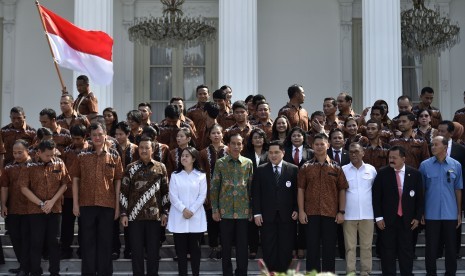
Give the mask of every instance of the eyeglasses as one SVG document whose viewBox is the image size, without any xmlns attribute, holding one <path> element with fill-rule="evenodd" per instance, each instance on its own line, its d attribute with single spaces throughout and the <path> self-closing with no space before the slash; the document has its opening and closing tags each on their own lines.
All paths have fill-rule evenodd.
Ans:
<svg viewBox="0 0 465 276">
<path fill-rule="evenodd" d="M 446 174 L 447 176 L 447 182 L 450 183 L 451 181 L 450 177 L 450 173 L 448 170 Z"/>
</svg>

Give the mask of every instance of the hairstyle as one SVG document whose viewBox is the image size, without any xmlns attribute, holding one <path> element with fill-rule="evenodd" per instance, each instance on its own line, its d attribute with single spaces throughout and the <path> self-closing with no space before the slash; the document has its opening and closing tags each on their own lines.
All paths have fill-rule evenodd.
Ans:
<svg viewBox="0 0 465 276">
<path fill-rule="evenodd" d="M 402 116 L 407 116 L 408 120 L 413 122 L 416 121 L 416 117 L 413 113 L 407 112 L 403 112 L 399 113 L 398 117 L 400 118 Z"/>
<path fill-rule="evenodd" d="M 110 132 L 110 136 L 114 136 L 115 134 L 116 124 L 117 126 L 118 121 L 118 117 L 117 113 L 115 109 L 111 107 L 108 107 L 104 109 L 102 115 L 106 112 L 108 112 L 112 113 L 114 120 L 111 126 Z M 146 103 L 142 103 L 138 105 L 140 106 L 144 106 L 142 105 Z M 149 105 L 148 102 L 147 104 Z"/>
<path fill-rule="evenodd" d="M 42 140 L 38 145 L 37 149 L 43 152 L 46 150 L 54 150 L 56 147 L 56 143 L 52 140 Z"/>
<path fill-rule="evenodd" d="M 252 99 L 252 102 L 255 107 L 260 101 L 266 101 L 266 100 L 265 96 L 261 94 L 256 94 L 258 95 L 254 95 Z"/>
<path fill-rule="evenodd" d="M 253 100 L 253 95 L 249 95 L 245 98 L 244 102 L 247 103 L 248 103 L 248 102 Z"/>
<path fill-rule="evenodd" d="M 351 96 L 347 93 L 343 92 L 338 95 L 340 96 L 344 96 L 344 100 L 348 102 L 350 101 L 351 103 L 353 99 L 352 96 Z"/>
<path fill-rule="evenodd" d="M 284 143 L 279 140 L 272 140 L 269 144 L 268 148 L 269 147 L 274 146 L 279 146 L 279 149 L 282 151 L 284 151 Z"/>
<path fill-rule="evenodd" d="M 122 121 L 120 122 L 116 125 L 116 129 L 118 129 L 122 131 L 127 135 L 129 135 L 131 131 L 131 129 L 129 125 L 126 121 Z"/>
<path fill-rule="evenodd" d="M 408 100 L 411 105 L 411 99 L 410 97 L 406 95 L 401 95 L 403 96 L 399 96 L 397 100 L 398 103 L 400 100 Z"/>
<path fill-rule="evenodd" d="M 155 144 L 151 138 L 149 137 L 141 137 L 139 144 L 139 146 L 141 142 L 150 142 L 152 150 L 156 149 L 155 148 Z"/>
<path fill-rule="evenodd" d="M 98 122 L 93 122 L 95 123 L 91 123 L 91 125 L 89 127 L 89 132 L 91 132 L 98 129 L 99 128 L 101 128 L 105 134 L 107 132 L 106 127 L 104 123 Z"/>
<path fill-rule="evenodd" d="M 26 150 L 26 152 L 28 152 L 27 150 L 29 146 L 29 144 L 26 140 L 22 139 L 18 139 L 14 142 L 13 146 L 19 144 L 24 146 Z"/>
<path fill-rule="evenodd" d="M 11 108 L 10 113 L 11 116 L 11 113 L 16 113 L 20 114 L 25 115 L 24 109 L 23 108 L 19 106 L 14 106 L 16 107 Z"/>
<path fill-rule="evenodd" d="M 437 136 L 434 138 L 439 137 L 442 139 L 440 140 L 443 145 L 446 146 L 446 149 L 448 145 L 448 141 L 450 141 L 443 136 Z"/>
<path fill-rule="evenodd" d="M 375 105 L 371 107 L 371 112 L 373 112 L 373 110 L 379 110 L 382 117 L 384 117 L 386 111 L 383 106 L 379 105 Z"/>
<path fill-rule="evenodd" d="M 259 136 L 263 138 L 264 141 L 263 146 L 263 150 L 266 151 L 268 150 L 268 146 L 269 142 L 266 136 L 266 133 L 260 128 L 254 128 L 250 133 L 248 137 L 247 146 L 247 150 L 251 152 L 255 151 L 254 150 L 254 146 L 252 143 L 254 134 L 258 134 Z"/>
<path fill-rule="evenodd" d="M 220 89 L 217 89 L 219 90 L 215 90 L 212 95 L 213 97 L 213 99 L 221 99 L 226 100 L 226 96 L 227 94 L 224 90 Z"/>
<path fill-rule="evenodd" d="M 276 126 L 278 119 L 284 119 L 287 125 L 286 134 L 286 138 L 289 133 L 291 128 L 288 118 L 284 115 L 279 115 L 274 121 L 272 127 L 272 140 L 279 140 L 279 134 L 276 128 Z"/>
<path fill-rule="evenodd" d="M 196 94 L 197 94 L 199 89 L 206 88 L 207 90 L 207 94 L 209 91 L 208 85 L 207 87 L 205 84 L 200 84 L 202 85 L 198 85 L 196 88 Z"/>
<path fill-rule="evenodd" d="M 389 106 L 388 105 L 386 101 L 381 99 L 377 100 L 376 100 L 373 105 L 374 106 L 378 105 L 383 106 L 384 104 L 387 108 L 387 110 Z"/>
<path fill-rule="evenodd" d="M 337 105 L 336 99 L 335 99 L 332 97 L 326 97 L 328 98 L 324 98 L 324 102 L 327 101 L 331 101 L 331 103 L 335 108 Z"/>
<path fill-rule="evenodd" d="M 344 138 L 344 133 L 341 129 L 337 128 L 334 128 L 330 130 L 329 135 L 328 134 L 329 139 L 331 139 L 333 134 L 337 132 L 341 133 Z"/>
<path fill-rule="evenodd" d="M 287 91 L 289 99 L 292 99 L 295 95 L 297 93 L 303 88 L 301 85 L 297 84 L 294 84 L 290 86 Z"/>
<path fill-rule="evenodd" d="M 439 125 L 447 125 L 447 132 L 451 134 L 454 132 L 455 128 L 455 126 L 453 122 L 449 120 L 444 120 L 440 122 Z"/>
<path fill-rule="evenodd" d="M 171 104 L 175 101 L 182 101 L 184 104 L 184 99 L 181 97 L 172 97 L 170 100 L 170 104 Z"/>
<path fill-rule="evenodd" d="M 70 128 L 70 134 L 73 136 L 86 137 L 87 133 L 87 129 L 84 125 L 80 124 L 79 125 L 75 125 Z"/>
<path fill-rule="evenodd" d="M 368 124 L 375 124 L 377 125 L 377 129 L 380 130 L 381 130 L 381 122 L 378 120 L 370 119 L 366 122 L 365 126 L 368 126 Z"/>
<path fill-rule="evenodd" d="M 350 142 L 349 149 L 354 147 L 358 147 L 363 151 L 364 151 L 364 147 L 358 142 L 352 142 L 351 144 Z"/>
<path fill-rule="evenodd" d="M 179 119 L 181 115 L 181 111 L 178 106 L 169 104 L 165 108 L 165 112 L 164 110 L 165 116 L 166 118 L 175 119 Z"/>
<path fill-rule="evenodd" d="M 138 107 L 148 107 L 151 112 L 152 108 L 152 107 L 150 103 L 148 102 L 141 102 L 143 103 L 139 103 Z"/>
<path fill-rule="evenodd" d="M 257 110 L 259 106 L 262 105 L 268 105 L 268 108 L 270 108 L 270 104 L 268 102 L 264 101 L 259 101 L 256 106 Z"/>
<path fill-rule="evenodd" d="M 303 129 L 297 126 L 295 127 L 293 127 L 288 134 L 284 142 L 287 147 L 291 147 L 293 144 L 292 145 L 292 140 L 291 138 L 294 132 L 299 132 L 303 137 L 303 144 L 302 144 L 304 148 L 308 147 L 306 133 Z"/>
<path fill-rule="evenodd" d="M 47 128 L 42 127 L 37 130 L 36 135 L 39 140 L 41 140 L 46 136 L 53 136 L 53 132 L 48 128 Z"/>
<path fill-rule="evenodd" d="M 432 111 L 430 109 L 426 109 L 422 108 L 423 109 L 419 109 L 419 111 L 417 113 L 417 118 L 418 120 L 421 114 L 422 113 L 426 111 L 431 118 L 432 114 Z"/>
<path fill-rule="evenodd" d="M 344 122 L 344 127 L 347 127 L 348 122 L 352 121 L 356 121 L 355 122 L 357 125 L 358 127 L 358 123 L 355 117 L 349 116 Z"/>
<path fill-rule="evenodd" d="M 204 104 L 203 110 L 206 111 L 209 117 L 215 119 L 218 117 L 219 113 L 219 107 L 215 102 L 211 102 L 209 101 Z"/>
<path fill-rule="evenodd" d="M 323 111 L 316 111 L 312 113 L 310 119 L 313 120 L 316 116 L 320 116 L 326 118 L 326 116 Z"/>
<path fill-rule="evenodd" d="M 422 88 L 422 89 L 420 93 L 420 95 L 424 95 L 425 93 L 429 93 L 434 94 L 434 92 L 433 88 L 429 87 L 426 87 Z"/>
<path fill-rule="evenodd" d="M 321 139 L 326 140 L 327 143 L 329 138 L 325 133 L 317 133 L 314 137 L 313 144 L 317 139 Z"/>
<path fill-rule="evenodd" d="M 178 133 L 182 131 L 186 136 L 187 138 L 191 138 L 188 144 L 190 146 L 195 147 L 195 143 L 194 141 L 193 134 L 190 128 L 186 127 L 181 127 L 178 132 Z"/>
<path fill-rule="evenodd" d="M 208 136 L 210 136 L 213 129 L 218 128 L 219 128 L 222 133 L 223 128 L 220 124 L 216 123 L 212 125 L 208 130 Z"/>
<path fill-rule="evenodd" d="M 243 101 L 239 100 L 235 102 L 234 102 L 232 106 L 233 113 L 237 108 L 242 108 L 246 110 L 246 111 L 248 110 L 247 107 L 246 103 Z"/>
<path fill-rule="evenodd" d="M 389 153 L 395 151 L 399 151 L 399 155 L 402 157 L 405 157 L 406 156 L 406 152 L 405 148 L 399 145 L 394 145 L 396 146 L 392 146 L 389 150 Z"/>
<path fill-rule="evenodd" d="M 65 98 L 65 97 L 69 98 L 69 99 L 72 103 L 74 100 L 73 96 L 72 95 L 68 93 L 65 93 L 61 95 L 61 98 Z"/>
<path fill-rule="evenodd" d="M 76 80 L 80 80 L 86 82 L 84 83 L 89 84 L 89 78 L 85 75 L 81 75 L 77 77 Z"/>
<path fill-rule="evenodd" d="M 228 144 L 230 143 L 232 138 L 235 137 L 240 137 L 243 143 L 244 138 L 243 140 L 243 138 L 238 131 L 237 133 L 233 133 L 229 135 L 228 135 L 227 139 L 228 137 Z"/>
<path fill-rule="evenodd" d="M 144 135 L 150 138 L 152 140 L 150 141 L 155 141 L 156 137 L 157 137 L 159 132 L 158 127 L 154 126 L 156 127 L 148 126 L 144 126 L 142 130 L 142 132 L 141 136 L 145 136 Z"/>
<path fill-rule="evenodd" d="M 183 149 L 182 153 L 184 153 L 184 151 L 186 151 L 195 159 L 193 165 L 193 169 L 195 169 L 201 172 L 205 172 L 201 169 L 200 165 L 199 158 L 199 152 L 193 147 L 185 147 L 187 148 Z M 183 169 L 184 171 L 184 167 L 180 161 L 178 165 L 178 166 L 175 172 L 176 173 L 180 173 Z"/>
<path fill-rule="evenodd" d="M 221 90 L 225 90 L 229 88 L 232 92 L 232 88 L 228 85 L 224 85 L 220 87 Z"/>
<path fill-rule="evenodd" d="M 49 108 L 46 108 L 41 111 L 40 111 L 39 115 L 42 116 L 46 115 L 50 120 L 56 119 L 56 113 L 53 109 Z"/>
<path fill-rule="evenodd" d="M 141 124 L 143 119 L 142 112 L 138 110 L 132 110 L 127 113 L 127 119 L 131 120 L 139 124 Z"/>
</svg>

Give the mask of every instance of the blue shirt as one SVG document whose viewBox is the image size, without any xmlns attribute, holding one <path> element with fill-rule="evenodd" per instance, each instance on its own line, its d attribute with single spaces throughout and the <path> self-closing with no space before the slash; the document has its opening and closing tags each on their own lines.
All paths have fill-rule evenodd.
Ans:
<svg viewBox="0 0 465 276">
<path fill-rule="evenodd" d="M 447 157 L 442 163 L 438 161 L 436 157 L 432 157 L 422 162 L 419 169 L 422 174 L 425 194 L 425 219 L 434 220 L 457 220 L 458 214 L 455 190 L 462 189 L 463 185 L 462 172 L 460 163 L 453 158 Z"/>
</svg>

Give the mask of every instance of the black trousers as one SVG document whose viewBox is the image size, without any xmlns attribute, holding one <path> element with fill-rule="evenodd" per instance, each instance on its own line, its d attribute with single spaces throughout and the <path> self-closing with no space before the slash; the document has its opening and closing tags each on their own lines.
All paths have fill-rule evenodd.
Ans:
<svg viewBox="0 0 465 276">
<path fill-rule="evenodd" d="M 95 275 L 96 273 L 101 276 L 106 275 L 112 275 L 113 271 L 111 253 L 112 255 L 112 239 L 114 215 L 115 210 L 111 208 L 96 206 L 86 206 L 80 207 L 81 229 L 82 238 L 81 241 L 81 255 L 82 259 L 81 268 L 82 275 Z"/>
<path fill-rule="evenodd" d="M 397 216 L 393 224 L 386 227 L 382 232 L 381 238 L 383 251 L 381 257 L 381 262 L 383 275 L 396 275 L 396 256 L 399 261 L 399 267 L 401 275 L 412 275 L 413 265 L 413 258 L 414 254 L 412 244 L 413 231 L 406 225 L 401 217 Z"/>
<path fill-rule="evenodd" d="M 221 239 L 222 247 L 222 268 L 224 276 L 232 276 L 233 274 L 231 255 L 232 248 L 235 239 L 236 251 L 236 259 L 237 267 L 235 273 L 236 276 L 246 276 L 248 267 L 248 254 L 247 250 L 248 240 L 248 219 L 222 219 L 220 222 Z"/>
<path fill-rule="evenodd" d="M 306 226 L 307 254 L 306 265 L 307 271 L 315 270 L 319 272 L 323 271 L 326 272 L 335 272 L 335 251 L 337 239 L 337 224 L 334 217 L 318 216 L 307 216 L 308 222 Z M 322 263 L 320 263 L 320 244 L 321 246 Z"/>
<path fill-rule="evenodd" d="M 191 267 L 192 275 L 197 276 L 199 275 L 200 265 L 201 252 L 200 243 L 203 233 L 173 233 L 174 241 L 177 254 L 178 258 L 178 275 L 184 276 L 188 276 L 188 271 L 187 263 L 188 261 L 187 256 L 188 252 L 190 255 Z"/>
<path fill-rule="evenodd" d="M 8 214 L 8 218 L 5 222 L 8 228 L 10 238 L 13 248 L 16 257 L 20 265 L 21 271 L 28 273 L 30 272 L 30 236 L 29 219 L 27 215 Z"/>
<path fill-rule="evenodd" d="M 264 221 L 261 228 L 262 248 L 264 261 L 270 271 L 283 272 L 287 271 L 292 260 L 292 251 L 294 247 L 296 227 L 296 221 L 288 222 L 282 222 L 278 212 L 276 212 L 275 219 L 270 221 Z"/>
<path fill-rule="evenodd" d="M 129 238 L 132 245 L 132 263 L 133 275 L 138 276 L 144 276 L 144 253 L 147 252 L 147 275 L 150 276 L 158 275 L 159 263 L 159 255 L 161 232 L 161 224 L 159 221 L 151 220 L 138 220 L 134 221 L 130 221 L 128 226 L 129 230 Z"/>
<path fill-rule="evenodd" d="M 212 215 L 212 209 L 208 209 L 207 211 L 206 209 L 207 223 L 207 227 L 209 246 L 212 248 L 218 247 L 219 245 L 220 224 L 220 223 L 213 220 Z"/>
<path fill-rule="evenodd" d="M 74 229 L 76 218 L 73 213 L 73 198 L 64 198 L 64 203 L 62 209 L 61 235 L 60 239 L 61 247 L 61 252 L 68 254 L 73 252 L 71 246 L 73 242 L 74 238 Z M 79 241 L 79 235 L 78 238 Z"/>
<path fill-rule="evenodd" d="M 343 228 L 342 224 L 337 224 L 337 244 L 339 256 L 341 259 L 345 259 L 345 246 L 344 237 Z"/>
<path fill-rule="evenodd" d="M 248 240 L 249 252 L 252 253 L 257 253 L 259 244 L 260 236 L 259 227 L 255 224 L 254 220 L 250 221 L 249 220 L 248 233 Z"/>
<path fill-rule="evenodd" d="M 30 235 L 30 253 L 31 275 L 42 275 L 41 262 L 42 252 L 45 244 L 49 255 L 49 273 L 59 273 L 60 269 L 60 260 L 59 245 L 57 239 L 60 218 L 60 214 L 51 213 L 49 214 L 35 214 L 27 215 L 29 219 Z"/>
<path fill-rule="evenodd" d="M 457 270 L 456 249 L 456 230 L 457 220 L 426 220 L 426 253 L 425 260 L 427 275 L 436 275 L 436 258 L 439 246 L 442 239 L 445 246 L 445 265 L 446 271 L 445 275 L 455 275 Z"/>
<path fill-rule="evenodd" d="M 306 225 L 302 224 L 299 222 L 297 222 L 297 226 L 296 243 L 295 248 L 298 250 L 305 250 L 307 246 L 306 231 Z"/>
</svg>

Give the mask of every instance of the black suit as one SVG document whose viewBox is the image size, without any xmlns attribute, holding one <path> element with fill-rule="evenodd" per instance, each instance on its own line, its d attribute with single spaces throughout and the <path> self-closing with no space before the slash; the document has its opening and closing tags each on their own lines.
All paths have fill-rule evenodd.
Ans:
<svg viewBox="0 0 465 276">
<path fill-rule="evenodd" d="M 396 275 L 396 257 L 398 257 L 401 275 L 412 275 L 413 265 L 413 255 L 411 223 L 413 219 L 420 221 L 424 210 L 424 196 L 421 173 L 417 170 L 409 166 L 405 166 L 405 173 L 402 196 L 402 207 L 403 217 L 397 216 L 399 197 L 395 170 L 389 166 L 381 168 L 374 181 L 372 192 L 373 209 L 375 218 L 383 217 L 385 225 L 381 238 L 383 249 L 381 260 L 383 275 Z"/>
<path fill-rule="evenodd" d="M 341 167 L 350 163 L 350 159 L 348 150 L 341 148 L 341 157 L 340 159 L 341 163 L 340 165 Z M 333 154 L 333 150 L 331 146 L 327 151 L 327 154 L 331 160 L 335 160 Z"/>
<path fill-rule="evenodd" d="M 297 179 L 298 167 L 283 160 L 279 180 L 280 181 L 276 182 L 273 166 L 271 162 L 259 166 L 254 173 L 252 185 L 252 203 L 254 215 L 260 214 L 263 220 L 262 229 L 262 247 L 264 260 L 270 270 L 273 271 L 286 272 L 292 260 L 292 253 L 295 235 L 294 236 L 296 223 L 292 218 L 292 213 L 298 211 L 297 198 Z"/>
<path fill-rule="evenodd" d="M 299 168 L 307 161 L 313 158 L 314 154 L 312 149 L 304 147 L 303 146 L 302 154 L 302 158 L 299 163 L 298 166 Z M 298 165 L 294 163 L 293 153 L 292 150 L 293 150 L 293 146 L 291 146 L 285 148 L 285 154 L 283 160 L 289 163 L 296 165 Z"/>
</svg>

